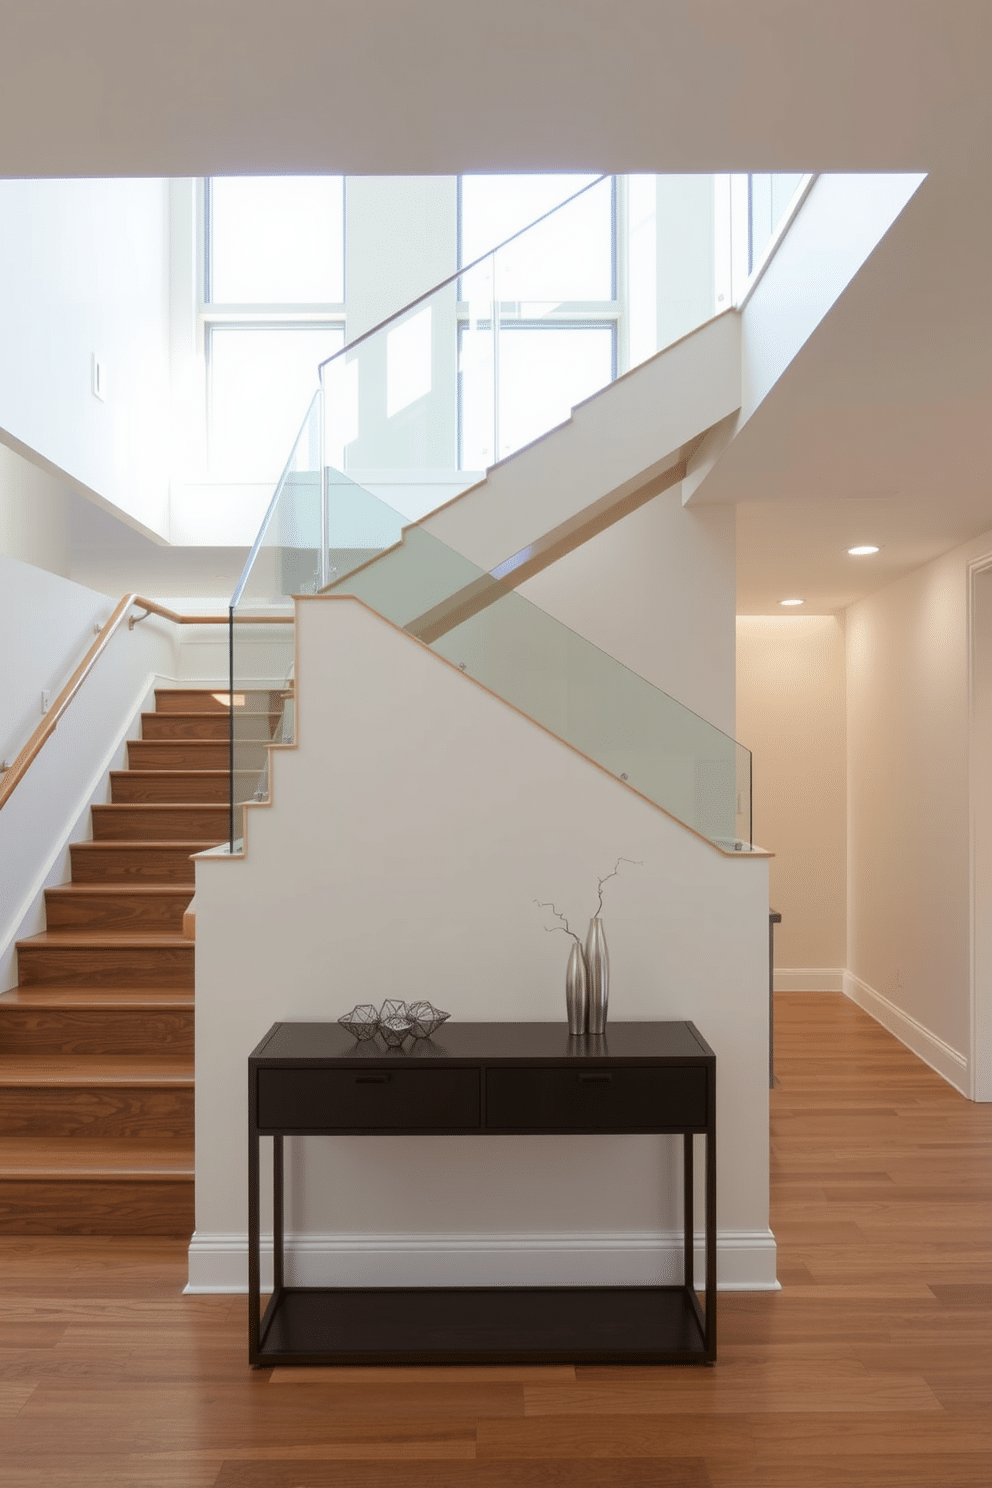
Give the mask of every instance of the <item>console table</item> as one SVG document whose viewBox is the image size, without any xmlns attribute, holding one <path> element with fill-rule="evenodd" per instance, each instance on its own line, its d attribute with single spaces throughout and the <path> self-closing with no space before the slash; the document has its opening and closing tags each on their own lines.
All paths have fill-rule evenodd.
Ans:
<svg viewBox="0 0 992 1488">
<path fill-rule="evenodd" d="M 375 1040 L 357 1043 L 336 1023 L 275 1023 L 249 1058 L 249 1362 L 255 1368 L 278 1364 L 535 1363 L 539 1362 L 712 1363 L 716 1353 L 716 1232 L 715 1055 L 691 1022 L 614 1023 L 603 1036 L 571 1037 L 563 1023 L 446 1023 L 433 1038 L 386 1050 Z M 293 1287 L 285 1284 L 283 1143 L 285 1136 L 587 1134 L 681 1134 L 683 1154 L 683 1281 L 659 1286 L 383 1288 Z M 273 1292 L 262 1313 L 260 1266 L 260 1137 L 273 1138 Z M 705 1136 L 705 1306 L 693 1286 L 693 1136 Z"/>
</svg>

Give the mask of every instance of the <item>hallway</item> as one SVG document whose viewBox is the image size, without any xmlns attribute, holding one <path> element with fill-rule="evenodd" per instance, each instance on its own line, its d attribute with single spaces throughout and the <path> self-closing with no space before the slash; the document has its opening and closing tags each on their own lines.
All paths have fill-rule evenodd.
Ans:
<svg viewBox="0 0 992 1488">
<path fill-rule="evenodd" d="M 144 1488 L 186 1485 L 197 1488 L 608 1488 L 985 1488 L 992 1467 L 992 1106 L 969 1104 L 850 1002 L 836 994 L 783 994 L 777 998 L 776 1061 L 779 1082 L 772 1096 L 772 1224 L 779 1242 L 780 1293 L 721 1295 L 719 1361 L 714 1369 L 581 1367 L 420 1370 L 247 1370 L 244 1298 L 181 1295 L 187 1265 L 183 1241 L 110 1238 L 0 1238 L 0 1410 L 6 1488 Z"/>
</svg>

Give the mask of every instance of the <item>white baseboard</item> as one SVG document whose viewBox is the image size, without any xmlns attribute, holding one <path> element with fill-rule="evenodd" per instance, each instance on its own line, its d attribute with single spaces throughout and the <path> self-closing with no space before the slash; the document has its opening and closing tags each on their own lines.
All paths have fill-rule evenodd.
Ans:
<svg viewBox="0 0 992 1488">
<path fill-rule="evenodd" d="M 657 1285 L 680 1281 L 682 1266 L 681 1233 L 672 1231 L 654 1234 L 449 1236 L 425 1235 L 288 1235 L 285 1241 L 288 1285 L 400 1286 Z M 247 1234 L 194 1234 L 190 1244 L 188 1293 L 243 1293 L 247 1291 Z M 770 1230 L 718 1233 L 718 1283 L 720 1290 L 776 1290 L 776 1242 Z M 262 1289 L 271 1287 L 271 1238 L 262 1237 Z M 695 1269 L 697 1285 L 702 1285 L 704 1259 L 701 1233 L 696 1236 Z"/>
<path fill-rule="evenodd" d="M 779 992 L 842 992 L 844 988 L 844 979 L 846 974 L 844 968 L 776 968 L 774 972 L 774 991 Z"/>
<path fill-rule="evenodd" d="M 940 1075 L 963 1094 L 969 1094 L 968 1063 L 966 1056 L 945 1043 L 929 1030 L 853 973 L 844 972 L 844 994 L 870 1015 Z"/>
</svg>

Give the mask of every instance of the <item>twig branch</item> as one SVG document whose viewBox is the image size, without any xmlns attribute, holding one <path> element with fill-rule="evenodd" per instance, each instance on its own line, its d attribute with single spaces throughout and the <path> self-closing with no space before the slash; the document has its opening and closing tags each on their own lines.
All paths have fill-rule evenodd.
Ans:
<svg viewBox="0 0 992 1488">
<path fill-rule="evenodd" d="M 562 929 L 575 940 L 576 944 L 581 944 L 579 937 L 571 928 L 564 914 L 558 911 L 553 902 L 542 902 L 535 899 L 534 903 L 543 908 L 550 908 L 552 912 L 562 923 L 553 927 L 544 927 L 546 933 L 553 933 Z"/>
<path fill-rule="evenodd" d="M 616 862 L 613 870 L 604 877 L 598 880 L 598 902 L 594 917 L 598 917 L 603 907 L 603 891 L 605 883 L 618 874 L 621 863 L 626 863 L 638 866 L 643 866 L 643 860 L 631 860 L 620 856 Z"/>
</svg>

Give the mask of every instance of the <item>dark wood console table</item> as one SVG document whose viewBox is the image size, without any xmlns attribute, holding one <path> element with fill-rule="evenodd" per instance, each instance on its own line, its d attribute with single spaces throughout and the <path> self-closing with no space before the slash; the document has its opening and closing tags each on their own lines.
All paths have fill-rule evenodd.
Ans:
<svg viewBox="0 0 992 1488">
<path fill-rule="evenodd" d="M 613 1023 L 602 1037 L 571 1038 L 564 1023 L 447 1023 L 428 1041 L 410 1042 L 401 1050 L 385 1050 L 377 1040 L 357 1044 L 335 1023 L 277 1023 L 249 1058 L 249 1361 L 253 1367 L 283 1364 L 535 1363 L 539 1362 L 712 1363 L 716 1355 L 716 1232 L 715 1055 L 690 1022 Z M 587 1134 L 596 1132 L 682 1135 L 684 1207 L 683 1282 L 663 1286 L 383 1288 L 294 1287 L 285 1285 L 283 1141 L 288 1135 Z M 263 1314 L 260 1279 L 260 1137 L 273 1137 L 273 1292 Z M 693 1136 L 705 1135 L 705 1306 L 701 1306 L 693 1284 Z"/>
</svg>

